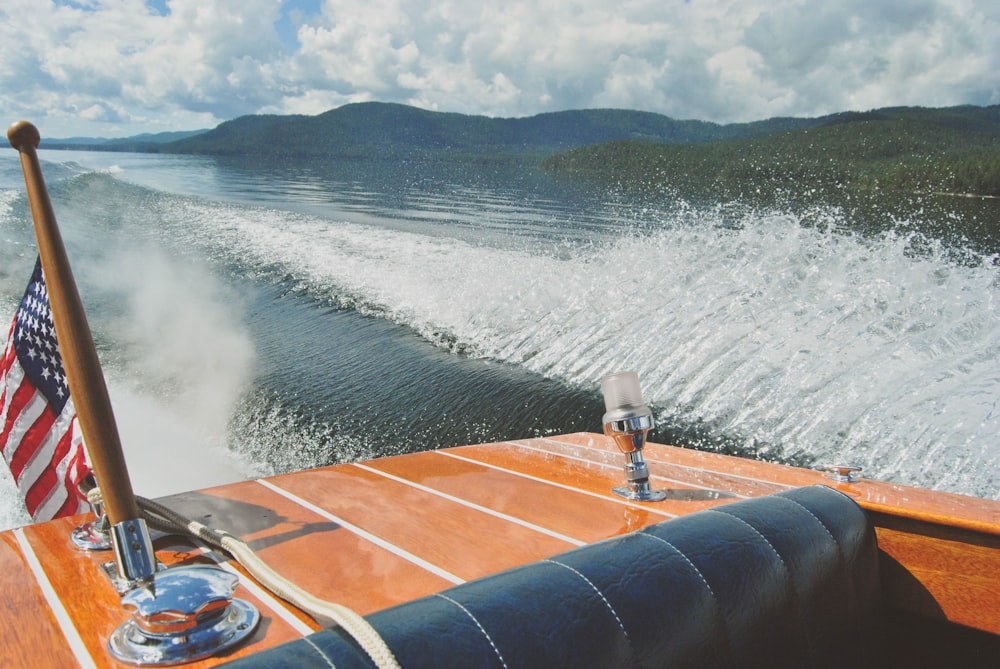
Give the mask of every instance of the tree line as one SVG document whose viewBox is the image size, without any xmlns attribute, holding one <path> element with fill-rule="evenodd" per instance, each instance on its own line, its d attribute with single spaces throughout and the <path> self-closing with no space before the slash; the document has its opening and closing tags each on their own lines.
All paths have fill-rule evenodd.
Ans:
<svg viewBox="0 0 1000 669">
<path fill-rule="evenodd" d="M 796 129 L 764 136 L 691 144 L 638 141 L 620 141 L 574 149 L 545 159 L 541 167 L 554 173 L 574 175 L 620 189 L 644 192 L 675 192 L 687 195 L 752 199 L 769 191 L 810 191 L 822 194 L 851 192 L 942 193 L 1000 197 L 1000 107 L 966 107 L 939 110 L 915 108 L 886 110 L 838 117 L 819 127 Z"/>
</svg>

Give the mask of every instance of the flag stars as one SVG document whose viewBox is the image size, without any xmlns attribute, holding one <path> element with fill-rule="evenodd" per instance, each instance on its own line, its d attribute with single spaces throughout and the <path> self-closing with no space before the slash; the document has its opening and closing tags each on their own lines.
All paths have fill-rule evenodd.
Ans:
<svg viewBox="0 0 1000 669">
<path fill-rule="evenodd" d="M 39 391 L 43 393 L 51 404 L 61 407 L 68 398 L 69 394 L 50 309 L 47 299 L 48 294 L 42 278 L 40 268 L 36 266 L 36 272 L 32 282 L 19 307 L 15 320 L 14 346 L 22 367 Z"/>
</svg>

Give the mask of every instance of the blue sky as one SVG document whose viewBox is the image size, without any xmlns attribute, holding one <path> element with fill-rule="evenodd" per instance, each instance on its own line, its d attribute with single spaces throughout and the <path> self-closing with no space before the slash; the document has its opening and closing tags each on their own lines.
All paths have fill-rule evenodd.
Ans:
<svg viewBox="0 0 1000 669">
<path fill-rule="evenodd" d="M 5 0 L 0 7 L 0 111 L 9 122 L 22 118 L 35 122 L 47 137 L 114 136 L 209 127 L 243 114 L 315 114 L 354 101 L 381 100 L 452 112 L 518 117 L 565 109 L 611 107 L 659 112 L 676 118 L 737 122 L 780 116 L 807 116 L 896 105 L 1000 104 L 1000 3 L 995 0 L 535 0 L 47 0 Z"/>
<path fill-rule="evenodd" d="M 300 44 L 297 34 L 299 26 L 312 20 L 321 15 L 322 0 L 287 0 L 281 3 L 281 15 L 279 19 L 274 25 L 281 41 L 289 52 L 293 52 L 299 48 Z M 164 5 L 166 0 L 161 0 Z"/>
</svg>

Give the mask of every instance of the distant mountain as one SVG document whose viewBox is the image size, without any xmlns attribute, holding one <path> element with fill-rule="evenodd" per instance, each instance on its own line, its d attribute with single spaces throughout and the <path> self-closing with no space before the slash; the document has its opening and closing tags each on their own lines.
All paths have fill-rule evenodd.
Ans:
<svg viewBox="0 0 1000 669">
<path fill-rule="evenodd" d="M 656 142 L 617 141 L 582 147 L 551 156 L 542 163 L 542 169 L 628 190 L 673 190 L 681 194 L 731 198 L 754 197 L 759 193 L 802 192 L 832 193 L 857 192 L 943 193 L 1000 196 L 1000 106 L 982 107 L 965 106 L 941 109 L 913 108 L 888 108 L 862 113 L 847 113 L 823 118 L 815 125 L 697 145 Z"/>
<path fill-rule="evenodd" d="M 846 112 L 814 118 L 775 118 L 756 122 L 723 125 L 704 121 L 679 120 L 649 112 L 608 109 L 563 111 L 522 118 L 499 118 L 430 111 L 400 104 L 370 102 L 345 105 L 318 115 L 251 115 L 228 121 L 211 130 L 182 133 L 164 133 L 109 140 L 78 138 L 44 141 L 44 147 L 118 151 L 145 151 L 259 158 L 391 159 L 422 158 L 487 161 L 516 157 L 538 161 L 547 170 L 633 190 L 670 188 L 688 193 L 730 197 L 803 186 L 826 191 L 889 189 L 904 192 L 943 192 L 1000 196 L 1000 107 L 888 108 L 864 112 Z"/>
<path fill-rule="evenodd" d="M 124 138 L 107 138 L 78 137 L 59 139 L 41 139 L 40 148 L 51 149 L 68 149 L 98 151 L 124 151 L 143 152 L 158 146 L 193 137 L 209 131 L 206 129 L 191 131 L 182 131 L 155 133 L 145 133 Z"/>
<path fill-rule="evenodd" d="M 390 157 L 402 154 L 429 154 L 445 151 L 451 154 L 518 153 L 549 154 L 577 147 L 619 140 L 696 143 L 763 135 L 785 130 L 815 127 L 836 118 L 810 119 L 781 118 L 753 123 L 723 125 L 701 121 L 680 121 L 655 113 L 610 109 L 582 110 L 547 113 L 525 118 L 496 118 L 430 111 L 399 104 L 369 102 L 346 105 L 316 116 L 245 116 L 224 123 L 209 132 L 158 147 L 159 151 L 197 154 L 314 157 Z"/>
</svg>

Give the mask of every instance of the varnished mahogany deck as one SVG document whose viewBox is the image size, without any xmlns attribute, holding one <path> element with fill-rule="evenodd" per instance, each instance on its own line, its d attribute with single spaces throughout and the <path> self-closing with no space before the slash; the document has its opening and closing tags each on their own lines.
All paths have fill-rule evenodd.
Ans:
<svg viewBox="0 0 1000 669">
<path fill-rule="evenodd" d="M 610 494 L 611 485 L 620 485 L 622 458 L 608 438 L 594 434 L 575 434 L 419 453 L 283 475 L 174 496 L 161 501 L 184 514 L 241 536 L 271 565 L 307 590 L 366 614 L 470 580 L 696 510 L 798 486 L 823 483 L 850 495 L 873 514 L 884 559 L 884 579 L 891 606 L 932 619 L 948 620 L 1000 635 L 1000 503 L 870 481 L 838 484 L 823 473 L 652 444 L 645 449 L 655 487 L 669 492 L 666 501 L 651 504 L 627 502 Z M 108 636 L 127 617 L 99 566 L 111 556 L 72 550 L 67 536 L 83 517 L 6 531 L 0 544 L 1 667 L 119 666 L 104 651 Z M 318 629 L 316 622 L 270 596 L 244 576 L 238 595 L 258 605 L 263 619 L 253 639 L 223 659 L 248 654 Z M 164 537 L 155 542 L 158 558 L 166 564 L 219 560 L 190 544 Z M 219 662 L 215 659 L 186 666 L 205 667 Z"/>
</svg>

